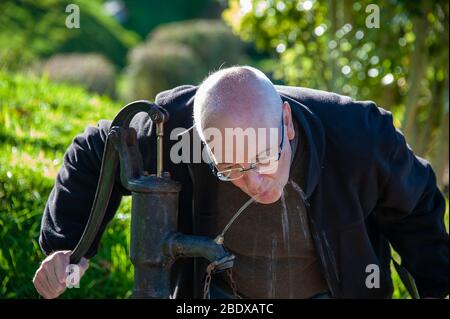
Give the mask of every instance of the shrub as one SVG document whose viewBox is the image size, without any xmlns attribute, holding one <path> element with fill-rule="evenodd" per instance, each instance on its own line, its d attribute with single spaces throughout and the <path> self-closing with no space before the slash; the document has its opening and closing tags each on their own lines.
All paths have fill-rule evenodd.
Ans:
<svg viewBox="0 0 450 319">
<path fill-rule="evenodd" d="M 157 0 L 144 1 L 138 0 L 128 0 L 123 2 L 126 10 L 127 16 L 123 24 L 127 29 L 136 31 L 143 37 L 147 36 L 148 32 L 161 24 L 173 21 L 179 21 L 197 18 L 198 17 L 220 17 L 221 12 L 225 4 L 221 1 L 201 0 L 190 1 L 182 0 L 161 1 Z"/>
<path fill-rule="evenodd" d="M 121 89 L 122 93 L 122 97 L 126 100 L 145 99 L 153 100 L 156 94 L 160 91 L 184 84 L 196 84 L 207 72 L 204 68 L 200 60 L 190 48 L 179 44 L 167 44 L 163 45 L 151 43 L 139 46 L 132 50 L 129 56 L 129 64 L 126 69 L 122 80 L 123 86 Z"/>
<path fill-rule="evenodd" d="M 69 29 L 71 37 L 58 48 L 58 52 L 81 52 L 86 53 L 93 52 L 97 52 L 105 56 L 119 67 L 124 67 L 128 50 L 134 46 L 140 41 L 140 37 L 135 33 L 126 29 L 114 18 L 106 13 L 103 8 L 103 0 L 78 0 L 77 2 L 80 8 L 81 15 L 80 20 L 80 29 Z M 63 0 L 70 4 L 74 2 L 71 0 Z"/>
<path fill-rule="evenodd" d="M 224 64 L 230 66 L 239 62 L 242 57 L 241 41 L 233 35 L 228 27 L 219 21 L 213 20 L 190 20 L 192 21 L 176 22 L 162 25 L 154 30 L 149 36 L 147 42 L 132 50 L 128 57 L 128 64 L 121 82 L 121 95 L 125 100 L 140 99 L 152 99 L 160 91 L 184 84 L 197 84 L 211 71 L 217 69 Z"/>
<path fill-rule="evenodd" d="M 188 21 L 178 22 L 164 24 L 158 27 L 149 35 L 148 40 L 152 43 L 164 44 L 171 43 L 180 43 L 185 45 L 192 49 L 195 54 L 199 57 L 207 70 L 217 69 L 224 63 L 228 66 L 236 64 L 241 60 L 242 54 L 242 45 L 239 39 L 233 35 L 229 27 L 219 20 L 192 20 Z"/>
<path fill-rule="evenodd" d="M 52 81 L 61 82 L 69 82 L 69 83 L 81 85 L 92 91 L 102 94 L 114 95 L 115 89 L 115 73 L 114 66 L 104 57 L 98 54 L 57 54 L 49 59 L 43 64 L 42 71 L 43 73 L 47 74 Z"/>
<path fill-rule="evenodd" d="M 23 0 L 21 1 L 0 1 L 0 69 L 19 70 L 32 63 L 38 58 L 46 58 L 58 52 L 96 52 L 104 55 L 115 64 L 121 67 L 125 64 L 127 51 L 139 41 L 139 36 L 133 32 L 127 30 L 123 27 L 112 17 L 105 13 L 102 0 L 79 0 L 75 2 L 80 8 L 80 28 L 67 29 L 64 22 L 69 14 L 64 11 L 67 5 L 75 3 L 71 0 Z"/>
</svg>

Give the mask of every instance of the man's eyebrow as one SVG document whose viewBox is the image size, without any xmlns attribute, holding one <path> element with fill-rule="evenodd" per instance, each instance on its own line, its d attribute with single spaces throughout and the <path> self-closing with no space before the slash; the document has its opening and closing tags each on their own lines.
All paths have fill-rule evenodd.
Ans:
<svg viewBox="0 0 450 319">
<path fill-rule="evenodd" d="M 267 149 L 263 151 L 262 151 L 255 156 L 257 158 L 261 157 L 261 155 L 267 155 L 268 152 L 268 150 L 270 155 L 270 150 L 272 150 L 272 148 L 269 148 Z"/>
<path fill-rule="evenodd" d="M 267 148 L 266 150 L 262 151 L 255 156 L 255 159 L 257 159 L 263 155 L 267 155 L 268 151 L 269 153 L 269 155 L 272 148 Z M 226 166 L 223 168 L 228 168 L 230 166 L 234 166 L 239 164 L 235 163 L 224 163 L 223 162 L 215 164 L 218 166 Z M 252 162 L 251 160 L 250 162 Z"/>
</svg>

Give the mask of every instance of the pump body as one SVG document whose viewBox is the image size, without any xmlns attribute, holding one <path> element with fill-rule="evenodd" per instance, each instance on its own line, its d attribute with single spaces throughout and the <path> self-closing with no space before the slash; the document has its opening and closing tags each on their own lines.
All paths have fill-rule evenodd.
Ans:
<svg viewBox="0 0 450 319">
<path fill-rule="evenodd" d="M 186 235 L 177 232 L 178 218 L 178 199 L 182 184 L 171 179 L 169 172 L 163 172 L 163 126 L 169 117 L 167 111 L 156 105 L 146 101 L 136 101 L 125 106 L 118 114 L 113 121 L 105 145 L 100 175 L 91 213 L 83 235 L 71 255 L 71 263 L 77 263 L 90 247 L 97 233 L 104 216 L 110 197 L 116 172 L 120 164 L 120 179 L 123 186 L 131 192 L 132 196 L 131 226 L 130 233 L 130 257 L 134 267 L 134 281 L 133 298 L 171 298 L 175 297 L 171 290 L 171 268 L 176 259 L 191 257 L 202 257 L 214 264 L 217 272 L 231 268 L 235 257 L 227 251 L 222 244 L 216 243 L 212 238 L 201 236 Z M 156 126 L 157 146 L 156 158 L 157 162 L 157 173 L 150 175 L 143 171 L 143 161 L 137 145 L 136 131 L 128 127 L 131 120 L 137 112 L 147 112 Z"/>
</svg>

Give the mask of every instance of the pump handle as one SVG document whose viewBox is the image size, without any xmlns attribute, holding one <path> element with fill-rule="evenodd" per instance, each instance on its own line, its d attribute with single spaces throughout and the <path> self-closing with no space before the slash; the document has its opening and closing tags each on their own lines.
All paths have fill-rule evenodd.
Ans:
<svg viewBox="0 0 450 319">
<path fill-rule="evenodd" d="M 130 103 L 123 107 L 115 117 L 111 124 L 109 132 L 105 143 L 100 172 L 96 191 L 90 215 L 83 233 L 78 243 L 70 255 L 70 264 L 77 264 L 80 260 L 87 252 L 96 238 L 107 208 L 115 180 L 115 173 L 117 169 L 119 161 L 119 156 L 113 145 L 111 136 L 117 133 L 116 127 L 128 128 L 131 121 L 136 114 L 142 112 L 147 112 L 152 120 L 162 132 L 162 125 L 169 119 L 169 113 L 161 107 L 146 100 L 139 100 Z M 162 163 L 158 167 L 162 168 Z"/>
</svg>

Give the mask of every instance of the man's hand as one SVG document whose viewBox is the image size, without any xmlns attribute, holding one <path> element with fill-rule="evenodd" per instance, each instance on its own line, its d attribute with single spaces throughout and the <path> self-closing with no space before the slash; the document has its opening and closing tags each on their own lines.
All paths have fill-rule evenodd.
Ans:
<svg viewBox="0 0 450 319">
<path fill-rule="evenodd" d="M 32 282 L 40 295 L 47 299 L 51 299 L 56 298 L 66 290 L 66 279 L 68 275 L 66 272 L 67 267 L 70 263 L 70 257 L 71 251 L 57 251 L 45 258 L 36 272 Z M 80 268 L 80 280 L 89 266 L 89 262 L 86 258 L 82 258 L 78 265 Z"/>
</svg>

